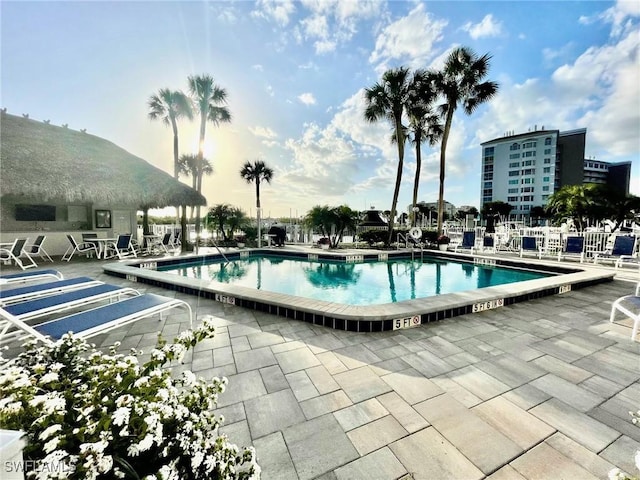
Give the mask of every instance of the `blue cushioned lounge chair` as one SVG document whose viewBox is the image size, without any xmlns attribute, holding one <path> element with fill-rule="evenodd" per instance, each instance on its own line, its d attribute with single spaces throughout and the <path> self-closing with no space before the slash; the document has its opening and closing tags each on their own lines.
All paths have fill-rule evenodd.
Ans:
<svg viewBox="0 0 640 480">
<path fill-rule="evenodd" d="M 9 289 L 0 291 L 0 306 L 8 305 L 8 304 L 30 300 L 40 297 L 51 295 L 65 291 L 69 291 L 84 288 L 103 283 L 88 277 L 76 277 L 76 278 L 44 283 Z"/>
<path fill-rule="evenodd" d="M 120 299 L 127 295 L 132 296 L 141 295 L 138 291 L 134 289 L 105 283 L 86 288 L 56 294 L 32 300 L 4 306 L 3 309 L 21 320 L 33 319 L 94 303 L 106 300 Z"/>
<path fill-rule="evenodd" d="M 638 260 L 637 239 L 634 235 L 619 235 L 616 236 L 611 250 L 597 253 L 594 258 L 594 263 L 604 262 L 608 261 L 615 262 L 615 267 L 617 268 L 621 266 L 625 260 Z"/>
<path fill-rule="evenodd" d="M 581 264 L 584 262 L 584 247 L 585 241 L 584 237 L 580 236 L 568 236 L 565 242 L 564 247 L 558 254 L 558 261 L 560 261 L 564 258 L 579 258 Z"/>
<path fill-rule="evenodd" d="M 32 270 L 16 273 L 0 275 L 0 285 L 3 285 L 13 283 L 24 283 L 32 281 L 41 280 L 47 278 L 55 278 L 61 281 L 64 277 L 59 271 L 52 269 L 47 269 L 45 270 Z"/>
<path fill-rule="evenodd" d="M 468 249 L 472 253 L 475 246 L 476 236 L 475 231 L 464 231 L 463 236 L 462 243 L 454 247 L 454 252 L 457 252 L 462 249 Z"/>
<path fill-rule="evenodd" d="M 542 256 L 542 248 L 537 245 L 537 239 L 532 236 L 523 236 L 521 240 L 520 257 L 528 254 L 532 254 L 536 255 L 540 260 Z"/>
<path fill-rule="evenodd" d="M 191 328 L 193 324 L 192 311 L 188 303 L 184 301 L 152 294 L 143 294 L 57 319 L 33 326 L 28 325 L 18 318 L 3 309 L 0 309 L 0 316 L 3 321 L 11 324 L 16 328 L 42 342 L 49 343 L 59 339 L 68 332 L 72 332 L 77 336 L 87 338 L 137 320 L 165 312 L 177 307 L 185 308 L 188 312 Z M 15 334 L 15 330 L 9 334 Z"/>
</svg>

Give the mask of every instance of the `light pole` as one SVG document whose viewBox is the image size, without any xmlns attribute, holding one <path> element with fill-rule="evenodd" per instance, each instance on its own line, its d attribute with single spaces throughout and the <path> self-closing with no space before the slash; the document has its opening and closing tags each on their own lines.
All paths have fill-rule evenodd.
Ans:
<svg viewBox="0 0 640 480">
<path fill-rule="evenodd" d="M 415 204 L 412 209 L 413 211 L 413 226 L 415 227 L 417 223 L 417 215 L 420 209 Z"/>
</svg>

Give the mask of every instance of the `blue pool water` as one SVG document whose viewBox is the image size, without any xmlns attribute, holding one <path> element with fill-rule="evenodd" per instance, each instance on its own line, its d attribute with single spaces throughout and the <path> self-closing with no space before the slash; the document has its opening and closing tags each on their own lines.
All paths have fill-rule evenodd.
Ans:
<svg viewBox="0 0 640 480">
<path fill-rule="evenodd" d="M 425 258 L 423 262 L 419 260 L 399 259 L 382 262 L 348 263 L 309 261 L 289 258 L 252 256 L 246 259 L 198 265 L 161 267 L 157 270 L 187 277 L 214 281 L 234 285 L 314 299 L 353 305 L 369 305 L 395 302 L 542 278 L 550 274 L 499 267 L 474 265 L 470 263 Z"/>
</svg>

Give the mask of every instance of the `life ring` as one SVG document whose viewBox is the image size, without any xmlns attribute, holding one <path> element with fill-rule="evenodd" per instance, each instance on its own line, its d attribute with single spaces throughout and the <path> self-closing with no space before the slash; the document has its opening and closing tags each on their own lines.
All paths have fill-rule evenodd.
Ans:
<svg viewBox="0 0 640 480">
<path fill-rule="evenodd" d="M 414 227 L 410 229 L 409 234 L 413 239 L 417 241 L 421 240 L 422 236 L 422 231 L 421 229 L 417 227 Z"/>
</svg>

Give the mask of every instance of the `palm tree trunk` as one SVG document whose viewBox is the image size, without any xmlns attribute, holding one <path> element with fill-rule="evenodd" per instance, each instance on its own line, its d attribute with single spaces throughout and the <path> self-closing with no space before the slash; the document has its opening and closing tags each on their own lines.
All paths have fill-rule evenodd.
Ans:
<svg viewBox="0 0 640 480">
<path fill-rule="evenodd" d="M 404 138 L 402 132 L 401 119 L 396 119 L 396 136 L 398 148 L 398 154 L 399 158 L 398 163 L 398 167 L 394 192 L 389 223 L 389 235 L 387 244 L 391 244 L 393 233 L 394 221 L 396 213 L 397 204 L 401 182 L 403 168 L 404 146 Z"/>
<path fill-rule="evenodd" d="M 256 178 L 256 196 L 257 218 L 257 233 L 258 237 L 257 240 L 258 248 L 262 247 L 261 246 L 261 220 L 260 191 L 259 187 L 260 183 L 259 178 Z"/>
<path fill-rule="evenodd" d="M 174 166 L 174 177 L 177 181 L 179 178 L 179 144 L 177 124 L 176 123 L 175 118 L 171 118 L 171 122 L 174 136 L 173 139 Z"/>
<path fill-rule="evenodd" d="M 421 171 L 421 134 L 419 130 L 415 133 L 416 151 L 416 169 L 414 181 L 413 196 L 413 201 L 412 208 L 416 207 L 418 199 L 418 195 L 419 183 Z M 412 222 L 412 227 L 415 227 L 417 222 L 417 212 L 413 211 Z"/>
<path fill-rule="evenodd" d="M 440 162 L 440 179 L 439 188 L 438 207 L 437 230 L 438 235 L 442 235 L 444 207 L 444 191 L 445 169 L 446 160 L 445 158 L 446 148 L 454 110 L 450 104 L 447 113 L 446 121 L 441 143 Z"/>
<path fill-rule="evenodd" d="M 202 166 L 203 164 L 204 152 L 203 152 L 206 129 L 207 112 L 201 108 L 201 122 L 200 129 L 199 146 L 197 167 L 197 171 L 201 172 L 203 168 Z M 196 217 L 195 221 L 196 237 L 196 244 L 197 244 L 200 232 L 200 207 L 199 204 L 196 208 Z M 199 179 L 197 183 L 197 189 L 198 193 L 201 193 L 201 179 Z"/>
</svg>

